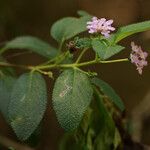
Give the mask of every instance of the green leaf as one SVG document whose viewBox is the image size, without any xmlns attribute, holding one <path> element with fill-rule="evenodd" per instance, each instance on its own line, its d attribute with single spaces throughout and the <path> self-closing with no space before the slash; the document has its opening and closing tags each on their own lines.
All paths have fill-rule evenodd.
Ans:
<svg viewBox="0 0 150 150">
<path fill-rule="evenodd" d="M 93 49 L 99 56 L 102 60 L 108 59 L 109 58 L 118 53 L 124 49 L 125 48 L 119 45 L 108 45 L 105 43 L 103 42 L 105 41 L 101 41 L 98 39 L 93 39 L 92 41 L 92 45 Z"/>
<path fill-rule="evenodd" d="M 71 70 L 66 70 L 60 75 L 56 81 L 53 92 L 53 105 L 59 122 L 64 129 L 68 131 L 76 129 L 80 123 L 82 119 L 84 113 L 88 107 L 90 103 L 92 98 L 93 90 L 91 86 L 91 84 L 86 74 L 83 73 L 78 70 L 69 69 Z"/>
<path fill-rule="evenodd" d="M 104 94 L 109 97 L 116 106 L 122 111 L 125 109 L 124 105 L 121 99 L 116 93 L 111 86 L 102 80 L 98 78 L 97 79 L 96 77 L 92 79 L 92 83 L 99 87 Z"/>
<path fill-rule="evenodd" d="M 14 77 L 2 75 L 1 77 L 0 75 L 0 110 L 7 122 L 8 120 L 8 107 L 10 100 L 10 94 L 12 90 L 12 88 L 16 80 Z"/>
<path fill-rule="evenodd" d="M 87 12 L 82 10 L 78 10 L 80 11 L 77 11 L 77 14 L 82 17 L 83 16 L 92 16 Z"/>
<path fill-rule="evenodd" d="M 55 23 L 53 25 L 51 29 L 51 35 L 56 41 L 61 42 L 62 42 L 71 38 L 78 34 L 87 30 L 86 25 L 87 21 L 88 21 L 92 18 L 89 16 L 85 16 L 80 18 L 79 19 L 74 17 L 67 17 L 59 20 Z"/>
<path fill-rule="evenodd" d="M 6 43 L 5 47 L 4 48 L 3 47 L 4 51 L 8 49 L 27 49 L 32 51 L 38 54 L 48 58 L 52 58 L 56 56 L 57 52 L 57 50 L 53 47 L 51 46 L 47 43 L 35 37 L 27 36 L 21 36 L 23 37 L 18 37 Z"/>
<path fill-rule="evenodd" d="M 142 22 L 129 25 L 119 28 L 116 34 L 114 35 L 116 35 L 115 39 L 115 43 L 116 43 L 125 38 L 133 34 L 141 32 L 148 30 L 150 30 L 150 21 L 144 21 L 146 22 Z"/>
<path fill-rule="evenodd" d="M 91 48 L 92 47 L 91 44 L 91 39 L 89 38 L 82 38 L 76 37 L 75 36 L 74 41 L 76 48 L 82 49 L 87 48 Z"/>
<path fill-rule="evenodd" d="M 38 73 L 25 73 L 27 74 L 23 74 L 16 82 L 13 88 L 11 95 L 11 100 L 9 106 L 9 115 L 10 123 L 17 136 L 20 140 L 26 140 L 35 130 L 38 126 L 43 117 L 46 108 L 47 100 L 47 96 L 46 85 L 44 80 L 42 76 Z"/>
<path fill-rule="evenodd" d="M 94 89 L 94 93 L 95 99 L 97 103 L 97 106 L 99 110 L 100 121 L 100 125 L 101 127 L 99 132 L 95 140 L 95 149 L 100 150 L 107 150 L 111 149 L 111 147 L 113 144 L 114 139 L 115 135 L 115 125 L 113 120 L 111 116 L 108 112 L 108 111 L 105 106 L 103 102 L 102 96 L 101 95 L 97 89 L 95 87 Z"/>
</svg>

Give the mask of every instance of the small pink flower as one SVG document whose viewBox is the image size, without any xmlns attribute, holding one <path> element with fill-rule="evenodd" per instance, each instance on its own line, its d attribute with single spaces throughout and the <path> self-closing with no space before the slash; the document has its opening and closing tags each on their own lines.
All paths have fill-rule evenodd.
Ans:
<svg viewBox="0 0 150 150">
<path fill-rule="evenodd" d="M 88 32 L 92 34 L 96 33 L 100 33 L 106 37 L 107 39 L 110 35 L 110 32 L 115 30 L 115 28 L 111 26 L 113 22 L 113 20 L 108 20 L 108 21 L 104 18 L 98 19 L 97 17 L 93 17 L 92 20 L 92 21 L 87 22 L 87 29 L 90 31 Z"/>
<path fill-rule="evenodd" d="M 143 51 L 141 47 L 134 44 L 136 43 L 132 42 L 131 43 L 132 51 L 130 55 L 131 62 L 136 65 L 137 69 L 140 75 L 141 74 L 142 74 L 143 67 L 146 66 L 147 66 L 148 63 L 147 63 L 146 59 L 148 55 L 148 53 Z"/>
</svg>

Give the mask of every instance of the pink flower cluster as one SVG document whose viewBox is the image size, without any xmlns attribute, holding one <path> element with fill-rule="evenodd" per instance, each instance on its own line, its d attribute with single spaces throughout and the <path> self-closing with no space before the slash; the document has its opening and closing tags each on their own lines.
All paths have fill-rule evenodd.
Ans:
<svg viewBox="0 0 150 150">
<path fill-rule="evenodd" d="M 131 62 L 136 65 L 137 69 L 140 75 L 141 73 L 142 75 L 142 70 L 145 65 L 146 67 L 148 63 L 147 63 L 146 59 L 148 55 L 148 53 L 147 52 L 143 52 L 143 51 L 140 46 L 135 45 L 135 43 L 133 42 L 131 42 L 132 51 L 130 55 Z"/>
<path fill-rule="evenodd" d="M 108 21 L 104 18 L 98 19 L 97 17 L 93 17 L 92 20 L 92 21 L 87 22 L 87 29 L 90 31 L 88 32 L 92 34 L 96 33 L 100 33 L 106 37 L 107 39 L 110 35 L 110 32 L 115 30 L 115 28 L 111 26 L 113 22 L 113 20 L 108 20 Z"/>
</svg>

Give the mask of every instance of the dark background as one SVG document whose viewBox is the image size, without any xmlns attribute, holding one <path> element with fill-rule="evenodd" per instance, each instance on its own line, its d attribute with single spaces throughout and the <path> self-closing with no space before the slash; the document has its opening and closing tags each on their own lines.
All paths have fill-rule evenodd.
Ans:
<svg viewBox="0 0 150 150">
<path fill-rule="evenodd" d="M 146 20 L 150 20 L 150 0 L 53 0 L 0 0 L 0 42 L 2 43 L 13 38 L 17 36 L 27 35 L 31 35 L 36 36 L 51 43 L 54 45 L 58 44 L 51 38 L 50 33 L 50 27 L 54 22 L 62 17 L 69 16 L 77 16 L 76 12 L 81 9 L 87 11 L 92 14 L 99 17 L 105 17 L 109 19 L 114 19 L 114 23 L 116 27 Z M 135 68 L 131 63 L 124 63 L 101 65 L 96 65 L 89 68 L 96 71 L 97 71 L 100 77 L 112 85 L 117 92 L 123 100 L 125 104 L 127 112 L 127 116 L 133 120 L 133 125 L 136 125 L 134 129 L 133 138 L 141 141 L 145 144 L 150 144 L 150 67 L 145 67 L 144 71 L 142 76 L 139 75 Z M 63 131 L 58 124 L 56 120 L 56 117 L 51 106 L 51 94 L 50 90 L 53 84 L 53 81 L 48 81 L 49 104 L 49 108 L 48 108 L 42 124 L 42 133 L 40 138 L 40 142 L 38 146 L 38 150 L 53 150 L 57 149 L 58 143 L 63 133 Z M 133 39 L 137 44 L 142 45 L 144 50 L 150 50 L 150 32 L 145 32 L 130 37 L 126 40 L 121 43 L 127 47 L 126 51 L 122 52 L 118 57 L 128 56 L 130 51 L 130 43 Z M 6 145 L 10 142 L 14 144 L 18 143 L 15 136 L 10 128 L 6 124 L 1 115 L 0 117 L 0 144 L 2 144 L 4 140 Z M 11 53 L 6 54 L 6 56 L 10 62 L 24 64 L 37 64 L 43 61 L 43 59 L 36 55 L 31 55 L 27 54 L 23 56 L 17 57 L 11 57 Z M 90 58 L 91 52 L 86 55 L 86 59 Z M 5 136 L 12 140 L 13 139 L 15 141 L 9 141 L 7 139 L 3 139 Z M 23 71 L 17 70 L 18 75 Z M 17 150 L 22 150 L 24 149 L 19 147 Z"/>
</svg>

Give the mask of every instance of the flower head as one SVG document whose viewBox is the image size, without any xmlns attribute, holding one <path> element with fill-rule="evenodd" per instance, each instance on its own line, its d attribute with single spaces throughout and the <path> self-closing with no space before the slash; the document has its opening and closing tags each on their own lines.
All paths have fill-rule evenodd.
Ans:
<svg viewBox="0 0 150 150">
<path fill-rule="evenodd" d="M 113 22 L 113 20 L 108 20 L 108 21 L 104 18 L 98 19 L 97 17 L 93 17 L 92 20 L 92 21 L 87 22 L 87 29 L 89 29 L 89 33 L 93 34 L 96 33 L 100 33 L 106 37 L 107 39 L 110 35 L 110 32 L 115 30 L 115 28 L 111 26 Z"/>
<path fill-rule="evenodd" d="M 137 69 L 140 75 L 141 73 L 142 75 L 142 70 L 145 65 L 146 67 L 148 63 L 147 63 L 146 59 L 148 55 L 148 53 L 143 51 L 140 46 L 135 45 L 135 43 L 133 42 L 131 42 L 132 51 L 130 55 L 131 62 L 136 65 Z"/>
</svg>

